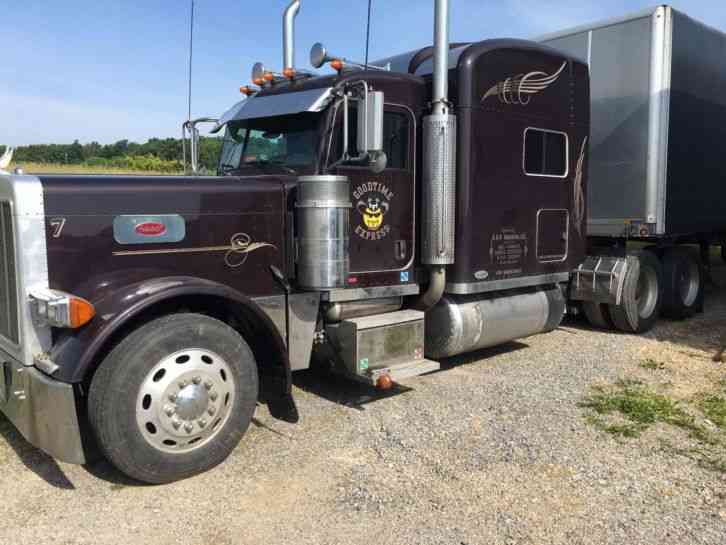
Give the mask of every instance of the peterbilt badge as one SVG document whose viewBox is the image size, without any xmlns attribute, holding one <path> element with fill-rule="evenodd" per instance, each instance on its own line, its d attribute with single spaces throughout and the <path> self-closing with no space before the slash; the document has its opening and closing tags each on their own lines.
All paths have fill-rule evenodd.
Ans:
<svg viewBox="0 0 726 545">
<path fill-rule="evenodd" d="M 168 214 L 164 215 L 121 215 L 114 218 L 113 225 L 114 238 L 117 243 L 126 245 L 160 243 L 173 243 L 182 241 L 185 237 L 185 222 L 183 216 L 176 214 Z"/>
<path fill-rule="evenodd" d="M 138 234 L 142 236 L 148 236 L 157 237 L 161 236 L 166 233 L 166 227 L 164 223 L 156 222 L 147 222 L 137 225 L 133 230 Z"/>
</svg>

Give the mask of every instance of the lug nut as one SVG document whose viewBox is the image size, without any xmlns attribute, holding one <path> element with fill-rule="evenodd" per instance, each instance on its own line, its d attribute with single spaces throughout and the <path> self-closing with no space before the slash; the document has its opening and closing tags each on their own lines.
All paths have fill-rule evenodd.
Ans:
<svg viewBox="0 0 726 545">
<path fill-rule="evenodd" d="M 215 402 L 218 397 L 218 394 L 216 392 L 212 392 L 210 395 L 210 399 Z"/>
<path fill-rule="evenodd" d="M 207 423 L 205 419 L 201 419 L 198 421 L 198 425 L 202 428 L 204 428 L 207 424 Z"/>
<path fill-rule="evenodd" d="M 195 376 L 192 380 L 195 385 L 197 385 L 201 383 L 201 377 L 197 376 Z"/>
<path fill-rule="evenodd" d="M 175 411 L 173 407 L 168 405 L 166 405 L 164 409 L 165 414 L 170 417 L 174 414 Z"/>
<path fill-rule="evenodd" d="M 205 388 L 208 390 L 210 390 L 212 388 L 213 384 L 211 381 L 206 381 L 204 384 Z"/>
<path fill-rule="evenodd" d="M 210 406 L 207 411 L 210 416 L 212 416 L 215 414 L 216 410 L 214 406 Z"/>
<path fill-rule="evenodd" d="M 185 388 L 188 384 L 187 381 L 183 380 L 184 381 L 180 381 L 179 384 L 180 389 L 181 389 Z"/>
<path fill-rule="evenodd" d="M 172 420 L 172 425 L 175 429 L 179 429 L 181 425 L 181 421 L 176 417 L 175 416 Z"/>
<path fill-rule="evenodd" d="M 169 401 L 174 402 L 176 402 L 177 397 L 175 393 L 174 395 L 173 393 L 168 396 Z"/>
<path fill-rule="evenodd" d="M 191 433 L 193 430 L 193 425 L 192 423 L 189 423 L 185 424 L 184 428 L 186 432 Z"/>
</svg>

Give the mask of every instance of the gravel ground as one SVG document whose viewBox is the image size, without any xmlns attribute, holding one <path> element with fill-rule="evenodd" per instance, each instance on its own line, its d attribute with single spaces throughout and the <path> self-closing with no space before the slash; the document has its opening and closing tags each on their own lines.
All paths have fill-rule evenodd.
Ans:
<svg viewBox="0 0 726 545">
<path fill-rule="evenodd" d="M 0 544 L 12 545 L 133 543 L 221 545 L 234 544 L 438 544 L 457 545 L 526 543 L 719 544 L 726 543 L 726 474 L 705 469 L 696 462 L 662 447 L 662 438 L 686 443 L 689 439 L 679 431 L 657 426 L 638 439 L 619 440 L 588 425 L 578 404 L 594 384 L 609 384 L 621 377 L 647 378 L 649 372 L 638 365 L 648 356 L 668 363 L 656 380 L 689 391 L 709 386 L 707 382 L 726 375 L 726 365 L 709 361 L 722 331 L 726 331 L 726 289 L 709 294 L 707 313 L 687 322 L 662 322 L 644 338 L 593 331 L 576 319 L 556 331 L 446 362 L 441 372 L 408 381 L 405 388 L 383 395 L 347 382 L 305 374 L 297 376 L 295 393 L 303 419 L 296 426 L 275 421 L 262 406 L 247 436 L 226 463 L 204 475 L 171 485 L 155 487 L 130 482 L 102 461 L 88 468 L 58 463 L 26 444 L 0 415 Z M 726 286 L 726 270 L 719 271 Z"/>
</svg>

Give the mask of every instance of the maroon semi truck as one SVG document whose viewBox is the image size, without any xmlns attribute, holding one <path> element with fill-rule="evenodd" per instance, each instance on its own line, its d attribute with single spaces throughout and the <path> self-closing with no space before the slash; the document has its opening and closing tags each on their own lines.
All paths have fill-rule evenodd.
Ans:
<svg viewBox="0 0 726 545">
<path fill-rule="evenodd" d="M 626 255 L 606 249 L 587 255 L 586 202 L 590 96 L 587 64 L 539 43 L 506 39 L 454 45 L 448 42 L 448 2 L 435 0 L 435 45 L 364 66 L 330 56 L 317 44 L 310 55 L 314 67 L 330 62 L 337 73 L 317 76 L 294 68 L 291 31 L 299 0 L 285 11 L 285 66 L 279 75 L 256 65 L 253 78 L 261 86 L 222 116 L 214 129 L 226 134 L 217 177 L 48 176 L 2 175 L 0 181 L 0 408 L 30 442 L 64 462 L 84 463 L 96 447 L 121 471 L 144 482 L 167 482 L 202 472 L 224 460 L 244 435 L 258 403 L 265 403 L 274 417 L 295 423 L 299 416 L 291 393 L 292 373 L 316 365 L 380 388 L 439 368 L 438 359 L 556 329 L 568 308 L 608 306 L 609 316 L 627 330 L 645 330 L 661 298 L 657 291 L 645 298 L 637 284 L 653 266 L 651 254 Z"/>
</svg>

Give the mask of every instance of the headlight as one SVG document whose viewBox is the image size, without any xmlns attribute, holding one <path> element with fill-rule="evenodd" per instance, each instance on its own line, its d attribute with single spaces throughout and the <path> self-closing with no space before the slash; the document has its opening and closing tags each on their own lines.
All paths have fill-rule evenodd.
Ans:
<svg viewBox="0 0 726 545">
<path fill-rule="evenodd" d="M 70 328 L 78 328 L 89 322 L 95 315 L 95 310 L 92 304 L 84 299 L 61 291 L 48 289 L 32 289 L 29 294 L 32 318 L 35 323 L 46 324 L 53 327 Z"/>
</svg>

